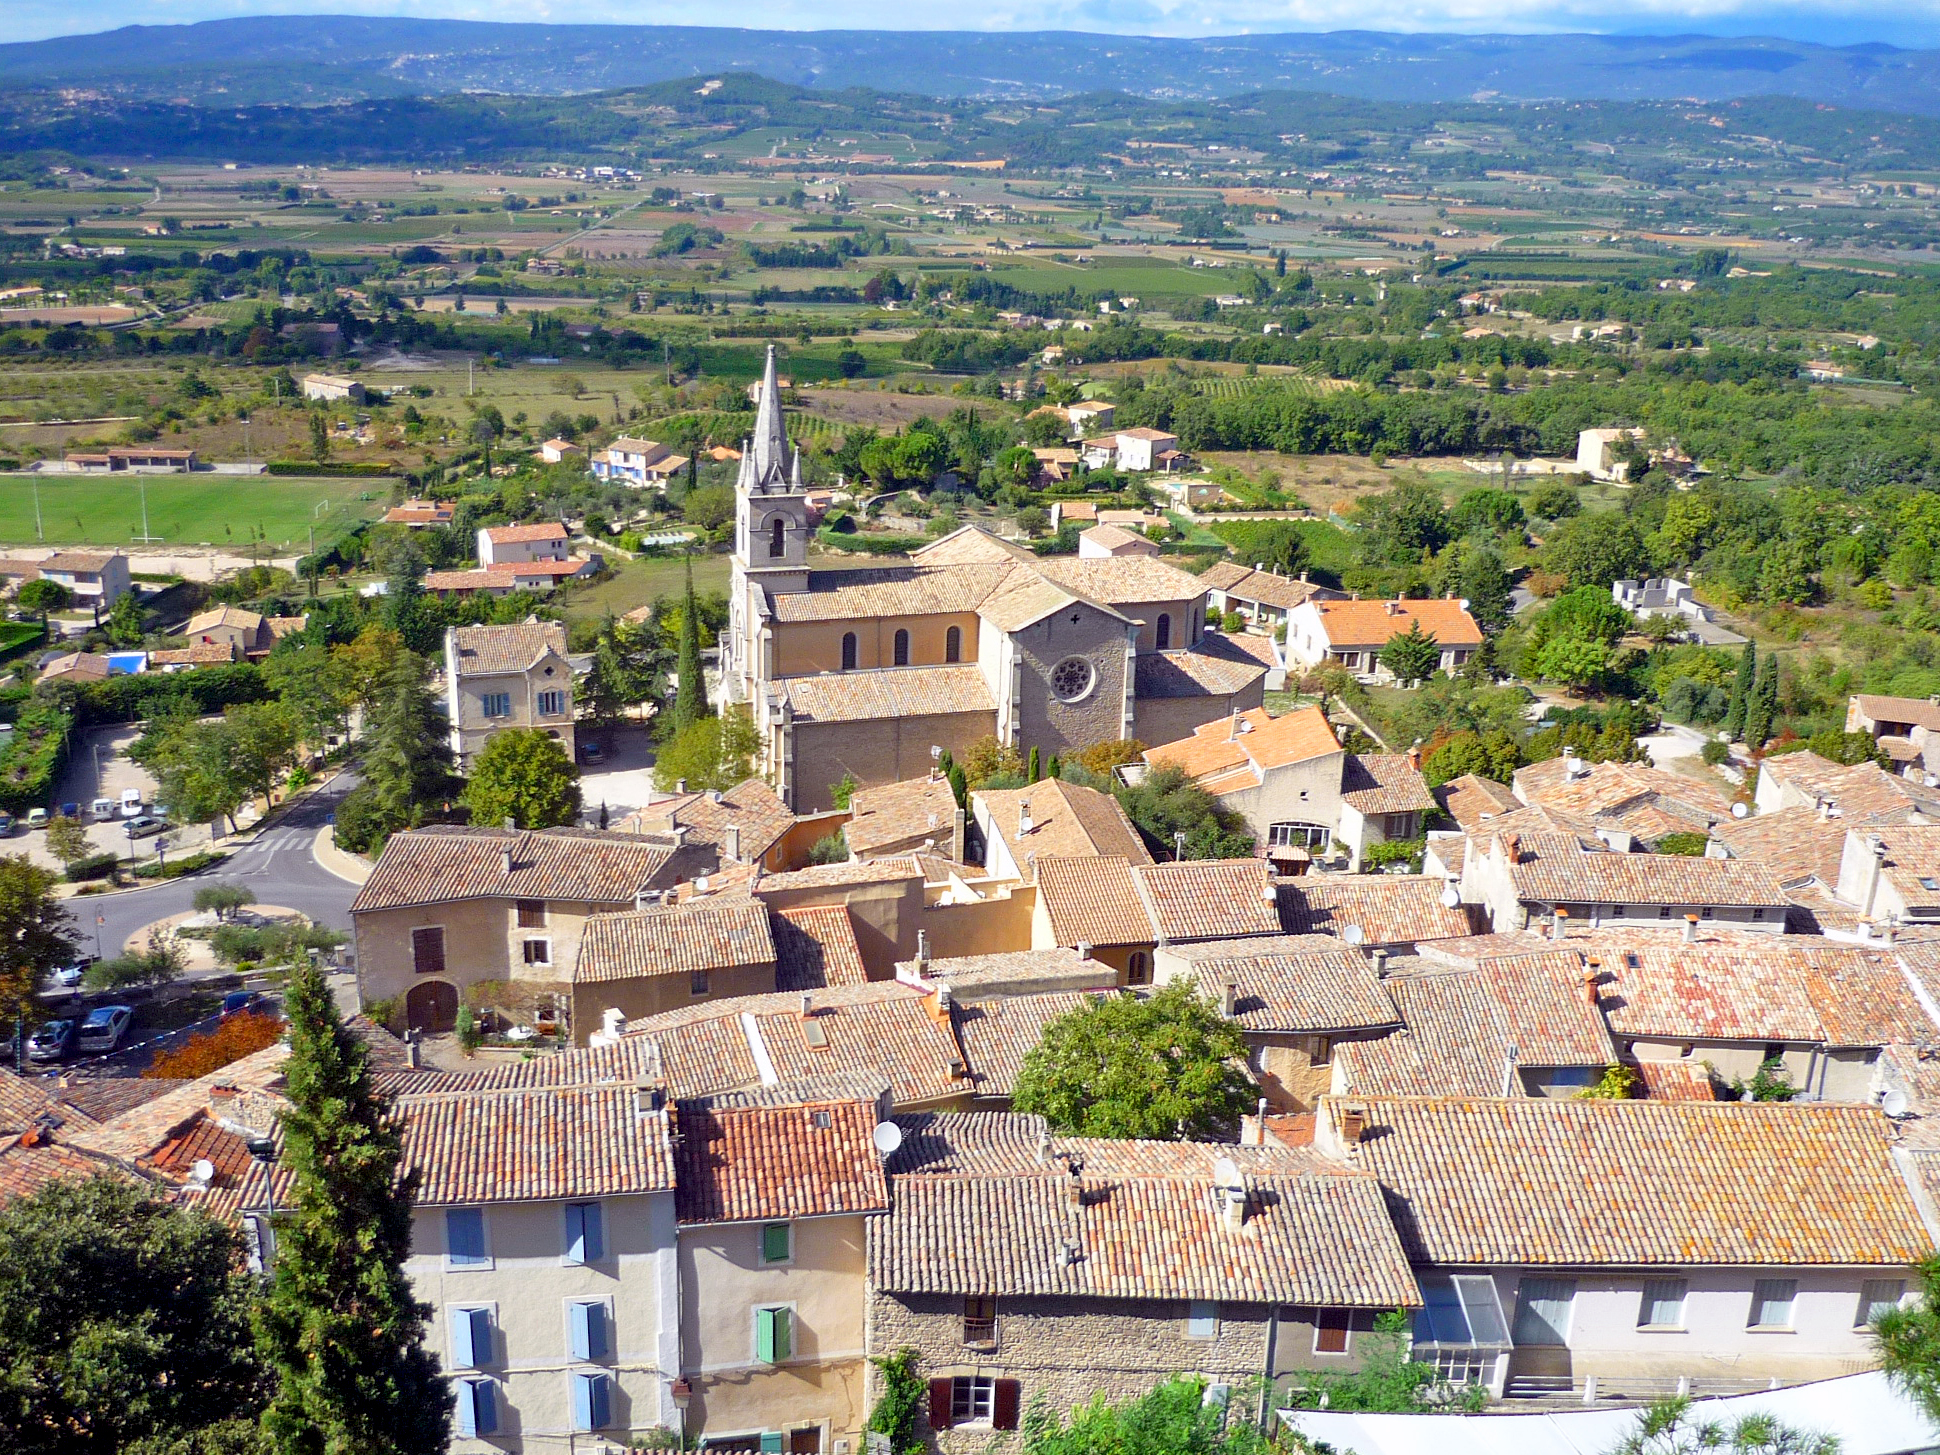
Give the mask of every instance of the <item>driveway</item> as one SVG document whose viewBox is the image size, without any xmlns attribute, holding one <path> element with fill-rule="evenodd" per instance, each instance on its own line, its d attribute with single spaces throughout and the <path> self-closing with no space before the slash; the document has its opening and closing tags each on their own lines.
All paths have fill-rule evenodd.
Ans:
<svg viewBox="0 0 1940 1455">
<path fill-rule="evenodd" d="M 1679 724 L 1663 722 L 1658 732 L 1638 739 L 1639 746 L 1645 750 L 1654 766 L 1667 767 L 1673 760 L 1699 757 L 1705 743 L 1711 740 L 1709 735 L 1699 730 Z"/>
<path fill-rule="evenodd" d="M 603 805 L 611 822 L 632 811 L 648 806 L 659 796 L 652 785 L 653 741 L 649 729 L 638 727 L 617 727 L 610 735 L 611 749 L 603 763 L 593 767 L 582 762 L 580 779 L 583 820 L 597 827 Z M 582 741 L 591 740 L 592 734 L 583 734 Z"/>
</svg>

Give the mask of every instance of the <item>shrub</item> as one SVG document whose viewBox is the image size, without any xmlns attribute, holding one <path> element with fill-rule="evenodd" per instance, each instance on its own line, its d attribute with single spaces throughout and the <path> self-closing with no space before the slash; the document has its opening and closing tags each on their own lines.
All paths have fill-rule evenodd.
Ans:
<svg viewBox="0 0 1940 1455">
<path fill-rule="evenodd" d="M 1655 853 L 1666 855 L 1700 857 L 1705 854 L 1708 841 L 1707 835 L 1694 831 L 1665 834 L 1652 845 Z"/>
<path fill-rule="evenodd" d="M 67 864 L 64 875 L 67 882 L 76 883 L 104 878 L 111 874 L 119 861 L 118 855 L 112 851 L 88 855 Z"/>
<path fill-rule="evenodd" d="M 171 879 L 195 873 L 227 859 L 229 855 L 228 851 L 214 850 L 203 850 L 165 863 L 153 862 L 140 865 L 133 872 L 138 879 Z"/>
<path fill-rule="evenodd" d="M 1713 739 L 1705 742 L 1702 746 L 1700 752 L 1701 759 L 1706 765 L 1715 767 L 1726 763 L 1730 757 L 1730 749 L 1726 743 Z"/>
<path fill-rule="evenodd" d="M 52 795 L 54 781 L 66 757 L 69 735 L 74 724 L 74 716 L 49 702 L 37 700 L 19 712 L 12 737 L 0 755 L 0 806 L 18 815 L 45 804 Z"/>
<path fill-rule="evenodd" d="M 153 1079 L 194 1079 L 208 1075 L 234 1061 L 275 1044 L 282 1034 L 282 1022 L 275 1015 L 247 1010 L 229 1017 L 210 1030 L 192 1035 L 176 1048 L 158 1054 L 142 1076 Z"/>
</svg>

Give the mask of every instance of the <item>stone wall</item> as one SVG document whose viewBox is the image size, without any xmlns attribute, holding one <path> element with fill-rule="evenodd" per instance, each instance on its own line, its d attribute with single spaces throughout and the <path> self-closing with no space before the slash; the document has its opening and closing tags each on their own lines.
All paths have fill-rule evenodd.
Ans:
<svg viewBox="0 0 1940 1455">
<path fill-rule="evenodd" d="M 995 716 L 990 710 L 930 716 L 822 723 L 797 721 L 793 728 L 792 807 L 796 813 L 818 813 L 834 806 L 830 787 L 849 775 L 862 787 L 891 783 L 927 775 L 932 768 L 931 746 L 941 746 L 960 758 L 974 742 L 995 733 Z"/>
</svg>

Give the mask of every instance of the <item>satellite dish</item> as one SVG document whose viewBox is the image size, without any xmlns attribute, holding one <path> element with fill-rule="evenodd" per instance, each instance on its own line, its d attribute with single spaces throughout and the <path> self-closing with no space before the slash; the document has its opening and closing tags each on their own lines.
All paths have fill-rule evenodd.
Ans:
<svg viewBox="0 0 1940 1455">
<path fill-rule="evenodd" d="M 1897 1119 L 1905 1116 L 1909 1109 L 1909 1100 L 1904 1090 L 1893 1088 L 1883 1093 L 1880 1103 L 1882 1112 L 1890 1118 Z"/>
<path fill-rule="evenodd" d="M 1365 943 L 1366 937 L 1361 927 L 1355 924 L 1349 924 L 1342 931 L 1342 938 L 1348 945 L 1359 946 Z"/>
<path fill-rule="evenodd" d="M 872 1134 L 873 1144 L 881 1155 L 886 1158 L 898 1150 L 903 1143 L 903 1134 L 899 1126 L 893 1121 L 884 1120 L 876 1124 Z"/>
<path fill-rule="evenodd" d="M 208 1187 L 212 1182 L 216 1170 L 214 1164 L 206 1159 L 198 1159 L 192 1163 L 191 1172 L 191 1179 L 194 1184 L 200 1187 Z"/>
<path fill-rule="evenodd" d="M 1439 900 L 1443 906 L 1450 909 L 1457 908 L 1461 902 L 1459 890 L 1453 882 L 1449 882 L 1445 886 Z"/>
<path fill-rule="evenodd" d="M 1732 805 L 1732 814 L 1735 819 L 1743 819 L 1749 816 L 1749 806 L 1742 801 L 1735 801 Z"/>
<path fill-rule="evenodd" d="M 1243 1185 L 1243 1178 L 1238 1166 L 1231 1158 L 1222 1156 L 1214 1163 L 1213 1176 L 1215 1185 L 1223 1187 L 1238 1187 Z"/>
</svg>

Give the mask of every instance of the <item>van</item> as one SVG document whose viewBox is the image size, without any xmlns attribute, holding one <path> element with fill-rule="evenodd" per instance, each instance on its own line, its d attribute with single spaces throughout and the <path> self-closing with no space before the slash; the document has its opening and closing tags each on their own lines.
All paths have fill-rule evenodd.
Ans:
<svg viewBox="0 0 1940 1455">
<path fill-rule="evenodd" d="M 81 1023 L 78 1035 L 78 1048 L 82 1053 L 102 1054 L 116 1049 L 133 1016 L 133 1009 L 125 1005 L 95 1006 Z"/>
<path fill-rule="evenodd" d="M 124 789 L 120 797 L 120 813 L 122 818 L 132 818 L 141 814 L 143 807 L 143 795 L 141 790 L 137 788 Z"/>
<path fill-rule="evenodd" d="M 98 797 L 92 801 L 90 812 L 91 817 L 98 822 L 110 820 L 116 816 L 116 805 L 115 800 L 105 797 Z"/>
</svg>

